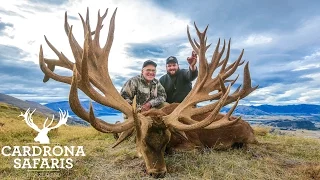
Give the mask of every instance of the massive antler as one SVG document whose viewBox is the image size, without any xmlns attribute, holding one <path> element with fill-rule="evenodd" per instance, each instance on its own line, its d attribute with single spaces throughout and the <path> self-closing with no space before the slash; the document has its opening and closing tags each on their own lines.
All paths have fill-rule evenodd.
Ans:
<svg viewBox="0 0 320 180">
<path fill-rule="evenodd" d="M 227 79 L 245 62 L 241 60 L 244 50 L 241 53 L 236 61 L 227 66 L 230 53 L 230 39 L 229 42 L 226 56 L 222 61 L 221 58 L 225 49 L 225 41 L 222 49 L 219 53 L 220 38 L 214 52 L 210 63 L 208 63 L 205 55 L 210 45 L 206 46 L 207 39 L 206 34 L 208 26 L 205 28 L 204 32 L 200 32 L 195 23 L 194 24 L 200 43 L 200 45 L 196 40 L 192 41 L 188 26 L 187 31 L 189 41 L 193 49 L 199 55 L 199 73 L 197 81 L 191 91 L 181 104 L 179 104 L 172 113 L 164 118 L 165 122 L 167 125 L 183 131 L 192 130 L 202 128 L 209 129 L 213 129 L 235 123 L 239 118 L 235 120 L 231 120 L 230 116 L 236 107 L 239 100 L 245 97 L 257 88 L 259 86 L 253 87 L 251 85 L 251 81 L 248 63 L 245 65 L 242 90 L 239 85 L 237 90 L 230 95 L 229 94 L 231 86 L 236 82 L 238 76 L 233 80 L 229 80 Z M 226 105 L 231 103 L 236 102 L 227 114 L 222 117 L 218 114 L 221 108 Z M 200 114 L 206 113 L 210 112 L 209 116 L 200 122 L 193 120 L 193 117 Z M 196 104 L 205 101 L 210 101 L 210 104 L 200 107 L 196 107 Z M 211 77 L 218 67 L 221 67 L 219 72 L 215 77 Z M 228 87 L 224 86 L 226 82 L 230 82 Z M 210 93 L 217 91 L 214 95 Z"/>
<path fill-rule="evenodd" d="M 79 13 L 83 26 L 85 39 L 83 47 L 83 50 L 74 37 L 70 26 L 67 19 L 67 13 L 65 13 L 65 22 L 64 26 L 75 61 L 75 63 L 71 62 L 61 51 L 61 53 L 45 38 L 48 45 L 59 58 L 58 60 L 54 59 L 48 59 L 43 57 L 43 53 L 42 46 L 40 46 L 39 61 L 40 67 L 45 75 L 43 81 L 46 82 L 51 78 L 57 81 L 69 84 L 71 85 L 69 100 L 70 106 L 74 113 L 91 124 L 96 129 L 103 132 L 121 132 L 133 127 L 133 117 L 132 108 L 120 95 L 114 86 L 109 75 L 108 66 L 108 60 L 111 47 L 114 39 L 115 17 L 117 9 L 114 12 L 110 21 L 108 36 L 107 41 L 102 49 L 99 44 L 100 32 L 103 26 L 102 23 L 107 14 L 108 8 L 102 17 L 98 11 L 98 20 L 95 31 L 91 32 L 89 20 L 89 10 L 88 8 L 85 21 Z M 94 116 L 92 105 L 90 103 L 90 112 L 88 113 L 81 105 L 78 97 L 77 88 L 81 90 L 93 100 L 103 105 L 111 107 L 122 112 L 128 116 L 128 121 L 117 124 L 110 124 Z M 56 65 L 73 71 L 73 76 L 71 77 L 61 76 L 53 72 Z"/>
</svg>

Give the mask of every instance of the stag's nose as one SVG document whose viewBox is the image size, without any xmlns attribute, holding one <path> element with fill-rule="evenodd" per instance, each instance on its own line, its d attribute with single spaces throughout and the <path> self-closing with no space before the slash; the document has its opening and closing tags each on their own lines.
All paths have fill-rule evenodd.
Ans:
<svg viewBox="0 0 320 180">
<path fill-rule="evenodd" d="M 166 172 L 153 172 L 148 174 L 150 175 L 150 176 L 154 178 L 164 178 L 166 174 Z"/>
<path fill-rule="evenodd" d="M 154 178 L 164 178 L 166 176 L 167 170 L 166 168 L 162 168 L 160 169 L 150 169 L 148 172 L 149 175 Z"/>
</svg>

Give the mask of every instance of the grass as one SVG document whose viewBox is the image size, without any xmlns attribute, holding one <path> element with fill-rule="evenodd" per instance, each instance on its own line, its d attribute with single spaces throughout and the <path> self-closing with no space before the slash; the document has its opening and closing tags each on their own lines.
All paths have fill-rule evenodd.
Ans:
<svg viewBox="0 0 320 180">
<path fill-rule="evenodd" d="M 209 149 L 202 152 L 195 151 L 185 152 L 181 152 L 165 157 L 168 171 L 165 179 L 257 179 L 268 179 L 272 180 L 281 179 L 320 179 L 320 139 L 274 134 L 270 134 L 268 128 L 257 127 L 255 131 L 259 144 L 250 145 L 247 150 L 239 150 L 217 151 Z M 152 179 L 144 173 L 144 161 L 136 156 L 135 144 L 132 139 L 123 143 L 114 149 L 110 146 L 115 142 L 111 134 L 104 134 L 97 131 L 90 127 L 70 126 L 62 126 L 54 131 L 49 132 L 51 143 L 57 143 L 68 146 L 84 146 L 86 156 L 72 157 L 74 166 L 72 169 L 62 169 L 55 172 L 31 172 L 27 170 L 13 168 L 13 161 L 15 157 L 5 157 L 0 154 L 0 179 Z M 21 117 L 18 117 L 20 110 L 4 104 L 0 104 L 0 123 L 4 124 L 0 129 L 0 147 L 17 145 L 22 146 L 28 143 L 33 143 L 33 139 L 37 134 L 25 124 Z M 32 117 L 37 125 L 40 127 L 46 117 L 36 116 Z"/>
</svg>

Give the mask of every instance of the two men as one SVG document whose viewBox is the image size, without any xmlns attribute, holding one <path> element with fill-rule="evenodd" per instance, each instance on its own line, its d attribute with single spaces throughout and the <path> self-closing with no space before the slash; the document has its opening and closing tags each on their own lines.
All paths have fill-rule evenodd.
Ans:
<svg viewBox="0 0 320 180">
<path fill-rule="evenodd" d="M 142 111 L 146 111 L 154 107 L 156 108 L 163 105 L 164 102 L 172 103 L 175 102 L 182 102 L 183 100 L 191 90 L 192 86 L 191 82 L 197 77 L 198 71 L 196 65 L 197 59 L 197 55 L 193 52 L 191 57 L 187 58 L 189 65 L 189 69 L 179 69 L 179 66 L 177 58 L 171 55 L 166 61 L 166 66 L 167 74 L 161 77 L 159 82 L 155 77 L 157 64 L 149 59 L 143 63 L 141 74 L 130 79 L 125 83 L 120 93 L 123 98 L 130 104 L 132 104 L 133 97 L 137 95 L 137 103 L 138 109 Z"/>
</svg>

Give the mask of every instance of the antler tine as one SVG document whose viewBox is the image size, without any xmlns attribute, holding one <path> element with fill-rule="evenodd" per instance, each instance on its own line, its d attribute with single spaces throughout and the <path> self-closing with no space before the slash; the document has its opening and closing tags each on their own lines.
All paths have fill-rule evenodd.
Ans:
<svg viewBox="0 0 320 180">
<path fill-rule="evenodd" d="M 231 86 L 232 84 L 233 86 L 239 77 L 239 73 L 236 78 L 233 80 L 231 80 Z M 225 82 L 226 82 L 226 81 L 225 80 Z"/>
<path fill-rule="evenodd" d="M 86 19 L 85 21 L 84 19 L 80 13 L 78 13 L 79 16 L 81 20 L 83 26 L 84 34 L 84 38 L 88 32 L 91 36 L 92 35 L 95 34 L 95 30 L 94 32 L 91 32 L 90 20 L 89 15 L 89 9 L 87 6 Z"/>
<path fill-rule="evenodd" d="M 196 41 L 195 44 L 196 42 L 196 46 L 192 40 L 189 30 L 189 26 L 187 26 L 187 31 L 188 39 L 193 49 L 196 53 L 197 54 L 199 54 L 199 50 L 200 46 Z"/>
<path fill-rule="evenodd" d="M 244 68 L 244 72 L 243 83 L 242 83 L 243 85 L 241 90 L 238 89 L 240 89 L 240 85 L 238 88 L 234 93 L 230 95 L 226 101 L 226 104 L 229 104 L 233 102 L 238 98 L 242 98 L 241 99 L 245 97 L 255 90 L 260 86 L 258 85 L 252 88 L 251 81 L 251 80 L 249 68 L 249 62 L 247 62 Z"/>
<path fill-rule="evenodd" d="M 200 49 L 200 46 L 198 42 L 197 43 L 196 39 L 193 39 L 193 41 L 198 49 L 199 47 Z"/>
<path fill-rule="evenodd" d="M 67 57 L 62 54 L 64 53 L 59 52 L 50 42 L 45 35 L 44 37 L 47 44 L 54 53 L 58 56 L 59 60 L 57 63 L 58 63 L 58 62 L 63 64 L 59 65 L 58 66 L 67 68 L 71 70 L 72 70 L 74 62 L 73 64 Z"/>
<path fill-rule="evenodd" d="M 71 84 L 71 77 L 63 76 L 58 75 L 49 69 L 46 65 L 45 61 L 44 61 L 42 45 L 40 46 L 39 59 L 39 64 L 40 68 L 45 75 L 45 77 L 43 81 L 46 82 L 45 80 L 48 80 L 48 78 L 51 78 L 57 81 L 62 82 L 67 84 Z"/>
<path fill-rule="evenodd" d="M 111 18 L 109 26 L 109 30 L 107 40 L 102 50 L 102 54 L 99 59 L 99 66 L 103 68 L 103 69 L 108 75 L 108 60 L 110 51 L 113 41 L 114 37 L 115 23 L 115 18 L 117 10 L 117 8 L 116 8 Z"/>
<path fill-rule="evenodd" d="M 220 59 L 222 55 L 222 53 L 219 53 L 219 56 L 218 54 L 220 43 L 220 37 L 216 46 L 216 48 L 213 54 L 211 62 L 209 65 L 209 69 L 210 67 L 208 74 L 209 72 L 209 76 L 211 77 L 213 73 L 218 66 Z M 224 51 L 225 44 L 225 40 L 224 43 L 223 50 L 221 51 Z"/>
<path fill-rule="evenodd" d="M 78 13 L 79 16 L 81 20 L 84 32 L 84 38 L 86 35 L 88 30 L 86 29 L 88 29 L 87 25 L 88 27 L 87 20 L 86 22 L 80 13 Z"/>
<path fill-rule="evenodd" d="M 115 132 L 117 133 L 122 132 L 132 127 L 133 125 L 133 118 L 129 116 L 129 120 L 126 121 L 122 123 L 116 124 L 110 124 L 100 119 L 95 117 L 93 111 L 92 104 L 90 104 L 90 111 L 88 114 L 86 111 L 81 105 L 80 101 L 79 101 L 77 89 L 78 89 L 77 84 L 77 77 L 76 68 L 74 68 L 74 75 L 73 77 L 69 95 L 69 103 L 71 108 L 74 113 L 78 115 L 81 119 L 83 119 L 88 122 L 96 129 L 99 131 L 108 133 L 109 132 Z"/>
<path fill-rule="evenodd" d="M 73 26 L 71 26 L 69 31 L 68 38 L 69 42 L 73 55 L 75 59 L 75 64 L 77 68 L 78 70 L 79 68 L 79 72 L 81 75 L 81 65 L 83 50 L 80 46 L 78 48 L 78 42 L 75 40 L 72 32 Z"/>
<path fill-rule="evenodd" d="M 87 6 L 86 19 L 86 25 L 88 29 L 87 30 L 87 34 L 89 31 L 90 35 L 91 35 L 91 30 L 90 25 L 89 21 L 90 23 L 89 18 L 90 20 L 89 15 L 89 9 Z M 90 37 L 91 37 L 91 36 L 90 36 Z"/>
<path fill-rule="evenodd" d="M 243 49 L 242 51 L 238 58 L 235 62 L 230 70 L 223 74 L 223 79 L 225 79 L 229 77 L 236 71 L 239 66 L 239 64 L 243 55 L 244 51 Z"/>
<path fill-rule="evenodd" d="M 68 37 L 69 43 L 73 53 L 76 63 L 78 62 L 76 61 L 81 61 L 82 49 L 81 47 L 74 37 L 72 33 L 72 26 L 70 27 L 68 22 L 67 13 L 66 11 L 65 13 L 65 21 L 64 26 L 66 34 Z"/>
<path fill-rule="evenodd" d="M 208 74 L 208 63 L 205 56 L 206 50 L 207 50 L 206 45 L 206 32 L 208 28 L 208 24 L 206 27 L 206 28 L 203 33 L 201 33 L 196 25 L 195 21 L 194 24 L 199 40 L 200 44 L 199 53 L 197 53 L 199 57 L 199 72 L 198 79 L 200 82 L 206 79 L 207 76 L 208 78 L 207 72 Z M 197 80 L 196 84 L 198 82 Z"/>
<path fill-rule="evenodd" d="M 59 60 L 53 59 L 45 59 L 47 58 L 41 59 L 39 61 L 39 65 L 41 62 L 44 68 L 45 64 L 47 64 L 47 70 L 45 71 L 43 71 L 45 74 L 45 76 L 43 80 L 43 82 L 47 82 L 50 78 L 50 76 L 44 72 L 49 71 L 53 72 L 55 70 L 55 66 L 58 66 L 63 67 L 68 69 L 72 69 L 73 65 L 73 63 L 69 60 L 61 53 L 59 53 L 57 49 L 50 43 L 46 37 L 47 36 L 44 36 L 45 40 L 48 45 L 54 52 L 59 58 Z"/>
<path fill-rule="evenodd" d="M 194 26 L 196 30 L 196 32 L 199 38 L 201 37 L 201 33 L 197 26 L 195 22 L 194 21 Z M 200 40 L 201 40 L 201 39 L 200 38 Z"/>
<path fill-rule="evenodd" d="M 107 8 L 105 12 L 100 18 L 100 9 L 98 12 L 98 18 L 96 27 L 95 32 L 95 33 L 93 41 L 93 46 L 97 48 L 95 48 L 96 50 L 96 54 L 98 57 L 101 53 L 101 49 L 99 41 L 100 36 L 100 32 L 102 28 L 102 22 L 105 18 L 107 16 L 108 10 Z"/>
<path fill-rule="evenodd" d="M 214 129 L 225 126 L 231 125 L 237 122 L 242 118 L 240 117 L 238 117 L 238 118 L 234 120 L 230 120 L 230 118 L 232 114 L 237 106 L 240 99 L 239 97 L 238 99 L 231 109 L 229 110 L 227 114 L 222 117 L 222 118 L 217 121 L 216 121 L 205 127 L 203 128 L 206 129 Z"/>
<path fill-rule="evenodd" d="M 206 51 L 210 48 L 211 44 L 210 42 L 210 44 L 206 46 Z"/>
<path fill-rule="evenodd" d="M 230 37 L 228 44 L 228 48 L 226 56 L 224 60 L 224 64 L 223 62 L 222 66 L 220 70 L 220 73 L 224 73 L 225 71 L 225 69 L 229 60 L 230 52 L 230 48 L 231 44 L 230 46 L 231 42 L 231 38 Z"/>
</svg>

